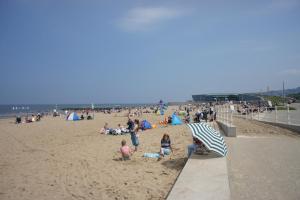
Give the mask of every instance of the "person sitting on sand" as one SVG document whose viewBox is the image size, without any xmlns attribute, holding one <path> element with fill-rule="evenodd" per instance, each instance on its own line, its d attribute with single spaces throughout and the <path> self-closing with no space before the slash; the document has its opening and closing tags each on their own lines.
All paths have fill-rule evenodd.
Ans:
<svg viewBox="0 0 300 200">
<path fill-rule="evenodd" d="M 189 145 L 188 146 L 188 156 L 189 158 L 192 154 L 193 153 L 197 151 L 197 149 L 201 149 L 201 154 L 205 153 L 204 152 L 204 151 L 209 152 L 203 143 L 198 139 L 194 137 L 193 138 L 193 144 Z"/>
<path fill-rule="evenodd" d="M 105 123 L 104 127 L 100 130 L 100 133 L 103 134 L 107 134 L 108 127 L 108 123 Z"/>
<path fill-rule="evenodd" d="M 32 117 L 31 121 L 34 122 L 36 121 L 36 116 L 34 115 L 32 115 Z"/>
<path fill-rule="evenodd" d="M 171 144 L 171 142 L 170 138 L 168 134 L 164 134 L 162 139 L 161 140 L 161 145 L 160 154 L 161 156 L 168 155 L 172 152 L 173 152 Z"/>
<path fill-rule="evenodd" d="M 125 160 L 130 160 L 130 156 L 134 153 L 133 152 L 129 146 L 127 145 L 126 144 L 126 140 L 122 140 L 121 144 L 120 153 L 121 151 L 122 158 L 125 162 Z"/>
<path fill-rule="evenodd" d="M 27 115 L 25 118 L 25 123 L 31 123 L 32 122 L 31 119 L 27 118 L 29 117 Z"/>
<path fill-rule="evenodd" d="M 187 123 L 190 123 L 190 115 L 188 115 L 190 114 L 186 115 L 184 120 L 186 124 Z"/>
<path fill-rule="evenodd" d="M 17 115 L 19 116 L 16 116 L 16 122 L 14 123 L 18 124 L 22 122 L 21 116 Z"/>
<path fill-rule="evenodd" d="M 168 116 L 168 124 L 172 124 L 172 117 L 170 116 Z"/>
<path fill-rule="evenodd" d="M 36 117 L 36 121 L 40 121 L 41 119 L 41 114 L 39 112 Z"/>
</svg>

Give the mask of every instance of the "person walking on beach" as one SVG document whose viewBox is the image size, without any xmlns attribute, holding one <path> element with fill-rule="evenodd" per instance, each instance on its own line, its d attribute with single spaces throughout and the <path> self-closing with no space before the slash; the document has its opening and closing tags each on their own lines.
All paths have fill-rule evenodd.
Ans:
<svg viewBox="0 0 300 200">
<path fill-rule="evenodd" d="M 135 146 L 135 150 L 136 152 L 139 144 L 138 136 L 139 124 L 139 120 L 136 119 L 133 123 L 133 121 L 129 116 L 127 124 L 128 125 L 128 129 L 130 133 L 131 137 L 132 145 Z"/>
<path fill-rule="evenodd" d="M 203 118 L 205 121 L 206 123 L 208 119 L 208 111 L 206 109 L 203 113 Z"/>
<path fill-rule="evenodd" d="M 131 133 L 131 137 L 132 143 L 135 147 L 135 151 L 137 151 L 139 144 L 138 132 L 140 128 L 140 124 L 138 119 L 135 119 L 134 124 L 134 130 L 132 135 Z"/>
</svg>

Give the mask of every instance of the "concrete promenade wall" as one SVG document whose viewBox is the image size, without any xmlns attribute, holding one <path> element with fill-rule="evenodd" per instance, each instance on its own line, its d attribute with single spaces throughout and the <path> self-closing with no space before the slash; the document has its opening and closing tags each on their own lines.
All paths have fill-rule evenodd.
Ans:
<svg viewBox="0 0 300 200">
<path fill-rule="evenodd" d="M 236 127 L 232 125 L 230 125 L 228 124 L 217 120 L 217 122 L 220 127 L 223 131 L 224 132 L 225 136 L 230 137 L 236 137 Z"/>
</svg>

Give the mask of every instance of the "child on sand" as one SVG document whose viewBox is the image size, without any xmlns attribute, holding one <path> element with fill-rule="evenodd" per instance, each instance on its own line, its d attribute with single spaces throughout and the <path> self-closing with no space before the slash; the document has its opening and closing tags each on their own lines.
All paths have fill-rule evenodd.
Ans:
<svg viewBox="0 0 300 200">
<path fill-rule="evenodd" d="M 133 152 L 132 151 L 128 145 L 126 145 L 126 141 L 124 140 L 122 140 L 121 145 L 120 151 L 122 155 L 122 159 L 125 160 L 130 160 L 130 156 L 131 156 Z"/>
</svg>

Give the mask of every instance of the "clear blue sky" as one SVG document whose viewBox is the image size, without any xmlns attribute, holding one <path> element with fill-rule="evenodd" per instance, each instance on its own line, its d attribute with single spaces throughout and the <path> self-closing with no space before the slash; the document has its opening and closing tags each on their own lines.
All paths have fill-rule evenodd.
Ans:
<svg viewBox="0 0 300 200">
<path fill-rule="evenodd" d="M 0 0 L 0 7 L 0 104 L 31 103 L 117 103 L 157 102 L 160 98 L 166 101 L 178 101 L 191 99 L 192 94 L 227 92 L 249 92 L 265 90 L 268 86 L 272 89 L 280 89 L 284 79 L 288 88 L 300 86 L 300 0 L 248 1 L 140 1 L 102 1 L 90 0 L 86 1 L 52 0 Z"/>
</svg>

